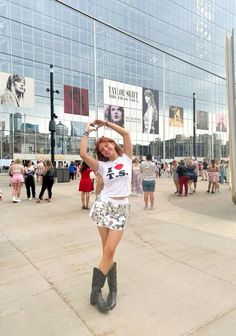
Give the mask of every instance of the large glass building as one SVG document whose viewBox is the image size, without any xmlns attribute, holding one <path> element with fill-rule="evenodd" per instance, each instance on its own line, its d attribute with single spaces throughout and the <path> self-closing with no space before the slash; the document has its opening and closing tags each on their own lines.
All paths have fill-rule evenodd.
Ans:
<svg viewBox="0 0 236 336">
<path fill-rule="evenodd" d="M 55 159 L 62 162 L 79 159 L 80 138 L 88 121 L 97 118 L 114 120 L 131 131 L 134 155 L 144 155 L 148 152 L 163 160 L 195 155 L 199 158 L 219 158 L 228 156 L 228 145 L 224 42 L 226 32 L 234 28 L 236 20 L 236 2 L 232 0 L 112 0 L 69 0 L 65 1 L 49 0 L 0 0 L 0 137 L 0 156 L 1 168 L 5 161 L 15 158 L 39 160 L 50 157 L 50 141 L 49 122 L 51 117 L 50 82 L 50 65 L 53 65 L 54 84 L 53 105 L 56 118 L 55 143 Z M 91 150 L 95 137 L 103 133 L 115 137 L 107 128 L 90 138 Z"/>
</svg>

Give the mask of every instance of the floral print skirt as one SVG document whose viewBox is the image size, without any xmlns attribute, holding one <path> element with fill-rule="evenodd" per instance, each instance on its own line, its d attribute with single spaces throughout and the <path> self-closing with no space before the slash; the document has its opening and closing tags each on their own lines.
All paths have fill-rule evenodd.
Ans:
<svg viewBox="0 0 236 336">
<path fill-rule="evenodd" d="M 100 227 L 104 227 L 113 230 L 124 230 L 126 224 L 128 220 L 130 209 L 130 204 L 118 204 L 108 200 L 103 200 L 103 202 L 99 196 L 98 196 L 94 204 L 91 209 L 89 216 L 95 221 L 96 221 L 98 226 Z"/>
</svg>

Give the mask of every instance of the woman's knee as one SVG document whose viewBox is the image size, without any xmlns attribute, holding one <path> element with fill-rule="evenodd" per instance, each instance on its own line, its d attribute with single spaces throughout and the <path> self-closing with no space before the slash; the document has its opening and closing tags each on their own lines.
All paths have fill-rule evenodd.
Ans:
<svg viewBox="0 0 236 336">
<path fill-rule="evenodd" d="M 113 259 L 114 253 L 115 255 L 115 247 L 111 245 L 107 244 L 105 244 L 104 249 L 104 256 L 109 259 Z"/>
</svg>

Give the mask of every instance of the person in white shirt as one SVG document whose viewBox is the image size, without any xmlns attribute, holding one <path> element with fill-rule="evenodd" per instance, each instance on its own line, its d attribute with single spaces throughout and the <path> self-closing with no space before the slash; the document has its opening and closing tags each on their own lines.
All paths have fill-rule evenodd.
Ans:
<svg viewBox="0 0 236 336">
<path fill-rule="evenodd" d="M 98 230 L 101 238 L 103 250 L 103 254 L 98 267 L 94 267 L 93 271 L 92 286 L 92 291 L 90 297 L 90 302 L 93 306 L 96 304 L 99 311 L 104 312 L 114 308 L 116 304 L 117 284 L 117 269 L 116 264 L 113 260 L 116 249 L 122 237 L 128 219 L 129 211 L 129 202 L 128 197 L 131 192 L 132 160 L 132 145 L 130 135 L 126 129 L 111 122 L 97 119 L 87 125 L 86 130 L 81 140 L 80 155 L 90 168 L 101 175 L 104 185 L 102 190 L 99 196 L 96 200 L 89 214 L 97 224 Z M 98 139 L 95 145 L 95 152 L 97 155 L 97 159 L 87 153 L 89 133 L 100 127 L 105 127 L 105 126 L 120 134 L 123 138 L 123 150 L 112 138 L 102 137 Z M 109 293 L 107 302 L 103 299 L 101 290 L 105 283 L 107 277 L 108 281 Z"/>
<path fill-rule="evenodd" d="M 147 210 L 148 208 L 148 203 L 150 203 L 150 209 L 153 210 L 154 202 L 154 195 L 156 180 L 155 182 L 156 174 L 156 166 L 155 162 L 152 161 L 152 156 L 150 153 L 146 155 L 146 161 L 141 162 L 142 181 L 142 185 L 144 197 L 144 205 L 145 203 L 144 209 Z"/>
</svg>

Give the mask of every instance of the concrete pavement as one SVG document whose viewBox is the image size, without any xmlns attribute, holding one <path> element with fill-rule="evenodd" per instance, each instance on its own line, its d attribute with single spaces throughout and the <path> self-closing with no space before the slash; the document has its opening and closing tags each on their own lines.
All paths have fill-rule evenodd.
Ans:
<svg viewBox="0 0 236 336">
<path fill-rule="evenodd" d="M 220 194 L 210 195 L 206 193 L 207 182 L 199 182 L 197 193 L 186 198 L 174 195 L 173 179 L 163 178 L 157 179 L 154 210 L 143 210 L 143 198 L 131 196 L 131 217 L 125 234 L 118 248 L 116 258 L 118 266 L 118 303 L 114 310 L 105 315 L 98 312 L 89 302 L 92 268 L 98 264 L 101 252 L 100 242 L 95 225 L 88 216 L 88 211 L 81 209 L 80 196 L 77 190 L 78 181 L 67 183 L 55 183 L 53 190 L 53 201 L 38 204 L 27 200 L 24 188 L 23 192 L 22 203 L 12 204 L 8 176 L 0 176 L 0 188 L 4 193 L 4 199 L 0 204 L 0 336 L 7 336 L 160 336 L 235 336 L 236 314 L 236 219 L 236 206 L 231 202 L 228 185 L 222 185 Z M 38 184 L 37 193 L 41 190 Z M 103 294 L 107 293 L 106 286 Z"/>
</svg>

